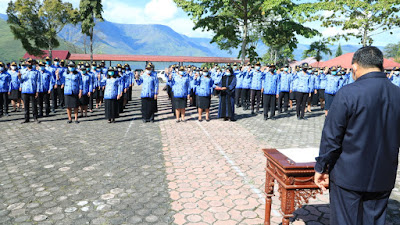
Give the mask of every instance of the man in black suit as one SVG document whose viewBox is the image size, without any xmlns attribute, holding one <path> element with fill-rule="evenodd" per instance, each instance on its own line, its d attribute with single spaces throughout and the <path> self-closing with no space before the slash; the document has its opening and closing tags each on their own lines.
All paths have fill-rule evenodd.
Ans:
<svg viewBox="0 0 400 225">
<path fill-rule="evenodd" d="M 325 190 L 325 186 L 329 184 L 330 195 L 331 225 L 357 225 L 364 224 L 385 225 L 385 220 L 388 200 L 395 183 L 398 164 L 398 156 L 400 144 L 400 88 L 391 83 L 383 72 L 383 54 L 377 47 L 362 47 L 354 54 L 352 62 L 354 83 L 345 86 L 337 93 L 325 122 L 322 134 L 319 157 L 316 158 L 315 172 L 315 182 L 321 189 Z"/>
</svg>

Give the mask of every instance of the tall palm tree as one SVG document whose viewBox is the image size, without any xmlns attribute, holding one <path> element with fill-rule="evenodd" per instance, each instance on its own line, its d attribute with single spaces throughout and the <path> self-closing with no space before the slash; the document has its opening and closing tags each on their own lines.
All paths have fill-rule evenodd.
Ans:
<svg viewBox="0 0 400 225">
<path fill-rule="evenodd" d="M 322 41 L 317 41 L 312 43 L 311 44 L 309 48 L 310 49 L 305 50 L 303 53 L 304 56 L 310 57 L 314 57 L 318 63 L 318 65 L 322 58 L 322 54 L 326 54 L 331 56 L 332 54 L 331 50 L 328 47 L 326 42 Z"/>
</svg>

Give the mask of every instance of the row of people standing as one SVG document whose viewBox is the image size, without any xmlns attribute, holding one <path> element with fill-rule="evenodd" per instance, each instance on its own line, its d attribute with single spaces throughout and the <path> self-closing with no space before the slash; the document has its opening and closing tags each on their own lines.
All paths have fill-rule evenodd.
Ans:
<svg viewBox="0 0 400 225">
<path fill-rule="evenodd" d="M 29 105 L 32 103 L 32 113 L 35 122 L 39 122 L 37 117 L 48 116 L 50 113 L 50 97 L 53 101 L 52 108 L 54 113 L 57 106 L 57 99 L 59 100 L 58 104 L 62 107 L 67 106 L 68 123 L 72 123 L 72 109 L 74 109 L 75 118 L 75 122 L 78 123 L 78 108 L 81 107 L 81 113 L 87 115 L 87 108 L 93 109 L 93 100 L 96 99 L 96 108 L 100 107 L 103 99 L 118 99 L 118 113 L 122 112 L 128 100 L 131 100 L 131 92 L 134 81 L 134 77 L 127 63 L 123 68 L 120 64 L 115 68 L 104 69 L 104 63 L 101 63 L 98 68 L 95 62 L 91 65 L 82 63 L 77 66 L 71 61 L 66 68 L 60 65 L 58 57 L 54 61 L 52 66 L 50 58 L 46 58 L 46 62 L 37 62 L 30 58 L 19 67 L 14 61 L 7 70 L 1 62 L 0 88 L 3 89 L 7 88 L 7 91 L 1 92 L 2 102 L 0 110 L 0 116 L 2 116 L 4 110 L 8 116 L 8 97 L 12 100 L 15 112 L 20 101 L 24 103 L 25 115 L 24 124 L 30 121 Z M 108 78 L 114 78 L 118 78 L 118 86 L 113 88 L 107 88 Z M 114 122 L 118 114 L 114 113 L 112 117 L 108 118 L 110 122 Z M 43 107 L 46 111 L 43 115 Z M 37 107 L 39 104 L 39 114 Z M 114 92 L 118 92 L 117 96 Z"/>
</svg>

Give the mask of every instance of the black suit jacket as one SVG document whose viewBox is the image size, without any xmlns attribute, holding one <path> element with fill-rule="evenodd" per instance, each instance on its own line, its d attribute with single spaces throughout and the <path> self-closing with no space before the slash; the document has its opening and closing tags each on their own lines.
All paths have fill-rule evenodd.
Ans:
<svg viewBox="0 0 400 225">
<path fill-rule="evenodd" d="M 390 191 L 394 187 L 398 163 L 398 156 L 400 144 L 400 88 L 391 83 L 387 78 L 384 73 L 372 72 L 361 77 L 353 83 L 342 88 L 336 95 L 325 122 L 322 134 L 319 157 L 316 158 L 317 162 L 315 168 L 316 172 L 330 172 L 330 179 L 337 185 L 350 190 L 366 192 Z"/>
</svg>

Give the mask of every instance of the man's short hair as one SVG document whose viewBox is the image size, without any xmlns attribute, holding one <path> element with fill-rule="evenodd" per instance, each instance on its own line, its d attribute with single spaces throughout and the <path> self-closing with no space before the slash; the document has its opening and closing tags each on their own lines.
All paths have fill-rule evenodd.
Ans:
<svg viewBox="0 0 400 225">
<path fill-rule="evenodd" d="M 367 46 L 359 49 L 355 52 L 352 60 L 352 64 L 356 63 L 362 67 L 365 68 L 379 68 L 382 72 L 383 70 L 383 54 L 377 47 L 371 46 Z"/>
</svg>

